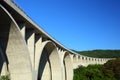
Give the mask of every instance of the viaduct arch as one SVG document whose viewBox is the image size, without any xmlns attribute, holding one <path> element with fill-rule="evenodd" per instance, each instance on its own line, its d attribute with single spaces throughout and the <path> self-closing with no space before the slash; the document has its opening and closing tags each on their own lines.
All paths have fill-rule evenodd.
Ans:
<svg viewBox="0 0 120 80">
<path fill-rule="evenodd" d="M 1 0 L 0 3 L 0 76 L 3 75 L 10 75 L 11 80 L 73 80 L 73 69 L 77 68 L 80 65 L 86 66 L 89 64 L 103 64 L 110 59 L 102 58 L 96 58 L 80 55 L 66 48 L 54 39 L 44 31 L 26 15 L 12 0 Z"/>
</svg>

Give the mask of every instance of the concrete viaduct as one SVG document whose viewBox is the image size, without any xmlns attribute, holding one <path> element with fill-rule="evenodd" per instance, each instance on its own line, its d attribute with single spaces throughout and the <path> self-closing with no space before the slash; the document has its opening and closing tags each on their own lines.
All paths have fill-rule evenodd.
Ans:
<svg viewBox="0 0 120 80">
<path fill-rule="evenodd" d="M 86 66 L 89 64 L 102 64 L 109 60 L 110 59 L 100 58 L 96 58 L 80 55 L 68 49 L 63 46 L 49 35 L 44 31 L 23 12 L 12 0 L 0 0 L 0 75 L 5 75 L 9 74 L 11 79 L 12 80 L 73 80 L 73 69 L 78 67 L 80 65 Z"/>
</svg>

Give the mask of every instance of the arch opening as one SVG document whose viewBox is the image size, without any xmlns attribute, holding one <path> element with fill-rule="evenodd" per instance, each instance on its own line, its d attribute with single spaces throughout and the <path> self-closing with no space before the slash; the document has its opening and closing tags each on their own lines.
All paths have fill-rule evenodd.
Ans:
<svg viewBox="0 0 120 80">
<path fill-rule="evenodd" d="M 40 45 L 42 45 L 43 49 L 42 47 L 43 50 L 42 50 L 39 62 L 39 66 L 38 69 L 39 67 L 38 71 L 39 69 L 38 74 L 38 78 L 36 79 L 41 80 L 62 80 L 62 77 L 61 66 L 59 54 L 58 54 L 56 46 L 54 45 L 55 44 L 49 41 L 45 41 Z"/>
<path fill-rule="evenodd" d="M 52 79 L 51 74 L 51 70 L 49 58 L 49 53 L 45 50 L 43 50 L 39 64 L 38 75 L 38 80 L 52 80 L 51 77 Z"/>
</svg>

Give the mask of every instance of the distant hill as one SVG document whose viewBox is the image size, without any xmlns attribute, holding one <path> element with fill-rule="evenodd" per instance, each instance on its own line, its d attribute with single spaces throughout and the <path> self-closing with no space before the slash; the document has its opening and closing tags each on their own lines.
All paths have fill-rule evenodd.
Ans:
<svg viewBox="0 0 120 80">
<path fill-rule="evenodd" d="M 120 58 L 120 50 L 98 50 L 84 51 L 78 51 L 72 50 L 82 55 L 83 55 L 91 57 L 102 58 Z"/>
</svg>

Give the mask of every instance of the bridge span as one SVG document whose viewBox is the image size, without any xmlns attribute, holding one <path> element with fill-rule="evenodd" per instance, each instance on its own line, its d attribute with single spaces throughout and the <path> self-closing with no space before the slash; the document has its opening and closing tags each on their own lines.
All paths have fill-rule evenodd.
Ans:
<svg viewBox="0 0 120 80">
<path fill-rule="evenodd" d="M 76 53 L 66 48 L 54 39 L 44 31 L 23 12 L 12 0 L 0 0 L 0 75 L 10 75 L 11 80 L 73 80 L 73 69 L 77 68 L 80 65 L 86 66 L 89 64 L 103 64 L 110 59 L 102 58 L 96 58 L 84 56 Z"/>
</svg>

